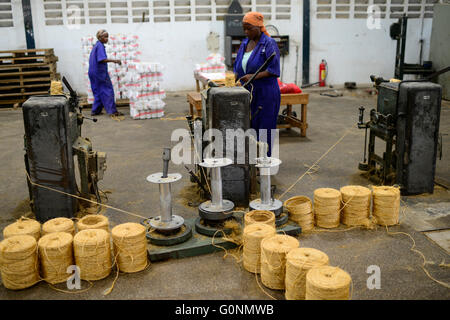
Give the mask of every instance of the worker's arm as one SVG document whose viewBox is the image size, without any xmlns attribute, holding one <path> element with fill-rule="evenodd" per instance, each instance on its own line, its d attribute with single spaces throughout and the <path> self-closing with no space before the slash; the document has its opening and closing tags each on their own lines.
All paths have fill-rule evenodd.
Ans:
<svg viewBox="0 0 450 320">
<path fill-rule="evenodd" d="M 121 65 L 121 61 L 120 60 L 110 59 L 106 59 L 99 61 L 102 63 L 110 63 L 110 62 L 119 64 L 120 65 Z"/>
<path fill-rule="evenodd" d="M 261 72 L 253 79 L 255 80 L 264 78 L 268 77 L 272 77 L 275 76 L 275 77 L 277 76 L 273 74 L 266 70 Z M 247 74 L 242 77 L 241 78 L 240 80 L 245 83 L 246 82 L 254 75 L 252 74 Z"/>
</svg>

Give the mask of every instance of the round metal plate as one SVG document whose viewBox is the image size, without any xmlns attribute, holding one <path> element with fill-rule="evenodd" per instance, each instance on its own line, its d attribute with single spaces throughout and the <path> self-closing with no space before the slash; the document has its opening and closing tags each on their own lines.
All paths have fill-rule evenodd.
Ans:
<svg viewBox="0 0 450 320">
<path fill-rule="evenodd" d="M 209 226 L 201 222 L 202 219 L 200 217 L 195 220 L 195 229 L 198 233 L 209 237 L 213 237 L 220 238 L 224 236 L 224 235 L 228 235 L 231 234 L 232 230 L 231 228 L 224 228 Z"/>
<path fill-rule="evenodd" d="M 228 165 L 232 164 L 233 161 L 231 159 L 225 158 L 217 158 L 219 159 L 211 158 L 205 158 L 202 163 L 199 164 L 200 166 L 209 168 L 220 167 L 228 166 Z"/>
<path fill-rule="evenodd" d="M 259 157 L 261 158 L 256 158 L 256 165 L 254 166 L 261 168 L 269 168 L 278 166 L 283 162 L 279 159 L 271 157 L 269 157 L 263 158 L 265 157 Z"/>
<path fill-rule="evenodd" d="M 172 215 L 172 220 L 169 222 L 165 222 L 161 220 L 161 216 L 158 216 L 149 220 L 148 222 L 151 227 L 157 230 L 168 231 L 174 230 L 180 228 L 184 223 L 184 219 L 181 217 L 176 215 Z"/>
<path fill-rule="evenodd" d="M 211 201 L 207 201 L 200 204 L 199 209 L 199 214 L 201 218 L 208 220 L 223 220 L 228 218 L 233 214 L 232 210 L 234 209 L 234 203 L 228 200 L 223 199 L 225 200 L 222 200 L 222 206 L 220 207 L 216 207 L 212 205 Z"/>
<path fill-rule="evenodd" d="M 264 205 L 261 203 L 261 199 L 257 199 L 250 202 L 249 207 L 252 210 L 263 210 L 272 211 L 275 215 L 277 217 L 281 214 L 283 210 L 283 206 L 282 202 L 276 199 L 273 200 L 271 205 Z"/>
<path fill-rule="evenodd" d="M 150 175 L 147 177 L 147 181 L 154 183 L 160 184 L 167 183 L 172 183 L 177 181 L 181 179 L 181 174 L 177 173 L 168 174 L 168 177 L 166 178 L 162 178 L 162 174 L 163 175 L 160 171 L 159 173 L 155 173 Z"/>
<path fill-rule="evenodd" d="M 169 246 L 179 244 L 184 242 L 188 240 L 192 237 L 192 227 L 184 223 L 185 229 L 181 234 L 170 235 L 166 235 L 158 237 L 153 236 L 152 233 L 148 232 L 146 237 L 152 244 L 160 246 Z"/>
</svg>

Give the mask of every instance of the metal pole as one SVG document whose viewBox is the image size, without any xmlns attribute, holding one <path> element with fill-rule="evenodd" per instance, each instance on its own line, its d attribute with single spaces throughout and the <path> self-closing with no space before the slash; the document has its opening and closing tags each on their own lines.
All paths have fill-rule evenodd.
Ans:
<svg viewBox="0 0 450 320">
<path fill-rule="evenodd" d="M 220 167 L 213 167 L 215 168 L 211 168 L 211 191 L 212 193 L 211 197 L 211 201 L 213 206 L 221 207 L 222 205 L 222 189 L 221 172 Z"/>
<path fill-rule="evenodd" d="M 261 168 L 260 180 L 260 184 L 261 202 L 264 205 L 270 205 L 271 203 L 271 183 L 270 172 L 270 168 Z"/>
<path fill-rule="evenodd" d="M 169 183 L 160 183 L 159 185 L 160 197 L 160 206 L 161 220 L 164 222 L 168 222 L 172 221 L 172 211 L 171 190 L 171 184 Z"/>
</svg>

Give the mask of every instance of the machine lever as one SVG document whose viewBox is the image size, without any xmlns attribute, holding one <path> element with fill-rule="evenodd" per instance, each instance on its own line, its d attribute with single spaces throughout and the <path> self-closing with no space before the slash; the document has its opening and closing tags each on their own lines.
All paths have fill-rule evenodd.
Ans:
<svg viewBox="0 0 450 320">
<path fill-rule="evenodd" d="M 168 176 L 168 169 L 170 158 L 171 160 L 171 155 L 170 148 L 164 148 L 163 155 L 162 160 L 163 158 L 163 171 L 162 178 L 167 178 Z"/>
</svg>

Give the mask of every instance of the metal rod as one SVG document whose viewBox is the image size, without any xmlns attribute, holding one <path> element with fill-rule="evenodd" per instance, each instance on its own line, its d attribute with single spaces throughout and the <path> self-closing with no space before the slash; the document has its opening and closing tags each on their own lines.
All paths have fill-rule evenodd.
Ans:
<svg viewBox="0 0 450 320">
<path fill-rule="evenodd" d="M 159 185 L 160 199 L 160 208 L 161 220 L 164 222 L 168 222 L 172 221 L 172 211 L 171 190 L 171 184 L 169 183 L 160 183 Z"/>
<path fill-rule="evenodd" d="M 261 202 L 264 205 L 270 205 L 271 203 L 271 185 L 270 168 L 261 168 L 260 180 L 260 184 Z"/>
<path fill-rule="evenodd" d="M 221 172 L 220 167 L 213 167 L 215 168 L 211 168 L 211 185 L 212 193 L 211 197 L 212 205 L 214 206 L 221 207 L 222 205 L 222 189 Z"/>
</svg>

